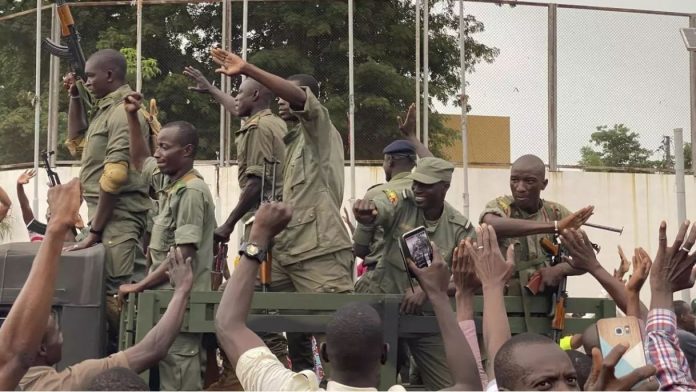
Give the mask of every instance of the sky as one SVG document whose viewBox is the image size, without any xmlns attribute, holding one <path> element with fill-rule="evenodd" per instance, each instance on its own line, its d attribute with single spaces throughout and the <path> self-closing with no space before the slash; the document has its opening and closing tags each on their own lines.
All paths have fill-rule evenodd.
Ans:
<svg viewBox="0 0 696 392">
<path fill-rule="evenodd" d="M 683 128 L 688 142 L 690 128 L 688 55 L 679 32 L 679 27 L 688 27 L 688 18 L 680 17 L 558 8 L 558 155 L 560 164 L 573 165 L 580 159 L 580 149 L 589 143 L 590 135 L 601 125 L 623 124 L 639 134 L 644 148 L 658 150 L 664 135 L 673 135 L 673 128 Z M 508 7 L 485 3 L 465 2 L 465 11 L 485 23 L 485 31 L 474 36 L 478 41 L 499 48 L 501 53 L 492 64 L 478 64 L 474 72 L 467 74 L 469 102 L 472 107 L 470 114 L 509 116 L 511 120 L 511 159 L 527 153 L 534 153 L 547 160 L 548 155 L 547 142 L 548 117 L 547 104 L 547 12 L 545 7 L 525 6 Z M 615 0 L 611 1 L 576 0 L 559 3 L 696 13 L 696 0 Z M 444 113 L 460 113 L 458 108 L 436 104 L 436 109 Z"/>
</svg>

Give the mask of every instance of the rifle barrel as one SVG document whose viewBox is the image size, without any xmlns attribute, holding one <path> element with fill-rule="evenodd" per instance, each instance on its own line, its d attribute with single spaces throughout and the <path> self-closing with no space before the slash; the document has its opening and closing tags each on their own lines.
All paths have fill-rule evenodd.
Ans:
<svg viewBox="0 0 696 392">
<path fill-rule="evenodd" d="M 586 226 L 603 230 L 619 233 L 619 235 L 621 235 L 623 231 L 623 227 L 619 229 L 620 228 L 615 228 L 613 227 L 586 222 L 585 224 L 584 222 L 584 226 Z"/>
</svg>

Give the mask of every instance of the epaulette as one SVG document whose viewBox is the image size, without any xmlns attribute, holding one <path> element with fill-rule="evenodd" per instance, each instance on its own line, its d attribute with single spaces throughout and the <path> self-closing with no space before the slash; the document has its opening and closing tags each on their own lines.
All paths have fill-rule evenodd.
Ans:
<svg viewBox="0 0 696 392">
<path fill-rule="evenodd" d="M 383 183 L 378 183 L 380 184 L 375 184 L 371 186 L 367 189 L 367 191 L 372 190 L 372 189 L 377 187 L 383 185 Z"/>
</svg>

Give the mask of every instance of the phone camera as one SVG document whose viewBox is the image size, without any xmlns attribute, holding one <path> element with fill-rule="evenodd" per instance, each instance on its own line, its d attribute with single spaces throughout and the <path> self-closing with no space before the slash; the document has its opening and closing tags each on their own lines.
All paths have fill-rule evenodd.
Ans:
<svg viewBox="0 0 696 392">
<path fill-rule="evenodd" d="M 615 333 L 618 337 L 619 336 L 623 335 L 624 332 L 624 328 L 620 327 L 616 327 L 618 328 L 615 328 Z"/>
</svg>

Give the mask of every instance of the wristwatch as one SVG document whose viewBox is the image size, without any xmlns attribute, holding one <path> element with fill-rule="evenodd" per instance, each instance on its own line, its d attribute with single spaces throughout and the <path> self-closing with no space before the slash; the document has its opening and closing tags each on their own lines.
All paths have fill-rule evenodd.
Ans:
<svg viewBox="0 0 696 392">
<path fill-rule="evenodd" d="M 262 249 L 256 244 L 252 242 L 247 243 L 243 243 L 240 249 L 239 254 L 255 260 L 260 263 L 266 260 L 267 252 L 266 250 Z"/>
</svg>

